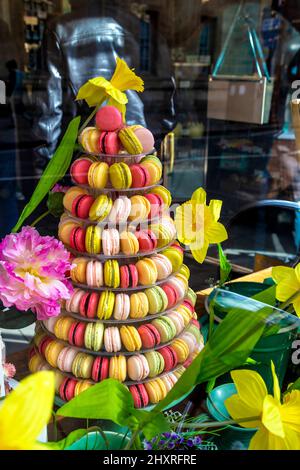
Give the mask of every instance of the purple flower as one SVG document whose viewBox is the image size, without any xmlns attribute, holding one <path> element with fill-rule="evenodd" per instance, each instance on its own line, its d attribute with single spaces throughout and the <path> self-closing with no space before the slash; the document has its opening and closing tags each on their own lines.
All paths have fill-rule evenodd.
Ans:
<svg viewBox="0 0 300 470">
<path fill-rule="evenodd" d="M 175 447 L 175 443 L 173 442 L 169 442 L 167 447 L 169 448 L 167 449 L 174 449 Z"/>
<path fill-rule="evenodd" d="M 194 444 L 193 439 L 189 438 L 190 439 L 187 439 L 186 443 L 188 447 L 193 447 Z"/>
<path fill-rule="evenodd" d="M 200 445 L 202 441 L 202 438 L 198 436 L 194 437 L 193 441 L 194 445 Z"/>
<path fill-rule="evenodd" d="M 171 437 L 171 433 L 167 432 L 165 433 L 164 433 L 161 435 L 168 439 Z"/>
<path fill-rule="evenodd" d="M 172 432 L 170 437 L 171 437 L 172 440 L 176 440 L 180 438 L 180 435 L 173 432 Z"/>
<path fill-rule="evenodd" d="M 60 192 L 61 193 L 66 193 L 69 188 L 68 186 L 63 186 L 59 184 L 55 184 L 52 189 L 51 192 L 54 193 Z"/>
<path fill-rule="evenodd" d="M 152 445 L 149 441 L 145 440 L 144 441 L 144 450 L 153 450 L 153 446 Z"/>
</svg>

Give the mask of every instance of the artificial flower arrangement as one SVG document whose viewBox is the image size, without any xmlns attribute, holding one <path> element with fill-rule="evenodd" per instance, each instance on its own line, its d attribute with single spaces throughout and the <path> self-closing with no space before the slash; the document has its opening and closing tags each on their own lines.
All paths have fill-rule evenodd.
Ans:
<svg viewBox="0 0 300 470">
<path fill-rule="evenodd" d="M 191 391 L 195 385 L 207 382 L 212 385 L 216 378 L 246 364 L 254 347 L 269 326 L 282 320 L 275 306 L 290 320 L 290 313 L 299 313 L 300 282 L 298 265 L 295 269 L 280 267 L 273 270 L 274 286 L 254 297 L 255 315 L 246 315 L 241 303 L 229 309 L 225 318 L 216 329 L 211 328 L 205 346 L 165 398 L 151 410 L 136 410 L 131 395 L 126 387 L 114 379 L 107 379 L 84 391 L 57 410 L 56 415 L 78 418 L 111 420 L 118 425 L 127 427 L 130 433 L 126 448 L 136 448 L 164 446 L 168 448 L 200 446 L 204 441 L 201 434 L 209 435 L 207 429 L 220 427 L 220 423 L 202 422 L 189 422 L 181 423 L 185 430 L 184 435 L 176 431 L 163 413 L 165 408 L 185 394 Z M 12 233 L 6 236 L 0 245 L 0 298 L 6 308 L 14 307 L 21 312 L 18 318 L 20 322 L 27 311 L 33 312 L 34 316 L 30 321 L 57 316 L 60 312 L 61 301 L 69 299 L 73 289 L 67 277 L 72 266 L 68 253 L 63 244 L 53 237 L 41 236 L 35 228 L 26 226 L 19 230 L 27 219 L 48 194 L 48 210 L 46 214 L 60 215 L 65 188 L 56 184 L 64 176 L 71 162 L 80 124 L 80 117 L 76 117 L 70 123 L 61 143 L 50 161 L 29 202 L 25 207 Z M 250 448 L 270 449 L 274 448 L 299 449 L 300 429 L 293 417 L 300 418 L 299 389 L 299 379 L 290 387 L 282 402 L 276 375 L 272 367 L 274 383 L 274 396 L 269 395 L 261 377 L 254 371 L 232 371 L 232 377 L 238 393 L 226 402 L 234 422 L 258 427 L 257 435 L 253 438 Z M 54 390 L 54 374 L 50 372 L 39 372 L 24 380 L 4 401 L 0 409 L 0 448 L 11 449 L 39 449 L 45 447 L 35 441 L 50 416 L 53 404 Z M 218 292 L 228 278 L 231 268 L 220 245 L 227 237 L 226 228 L 219 222 L 222 202 L 214 199 L 207 204 L 205 191 L 200 188 L 193 193 L 191 200 L 176 209 L 175 220 L 179 241 L 190 249 L 195 259 L 200 263 L 204 261 L 210 244 L 218 244 L 220 260 L 220 280 Z M 116 69 L 110 81 L 100 77 L 88 81 L 79 91 L 77 99 L 84 99 L 93 110 L 88 119 L 80 128 L 84 128 L 103 103 L 113 104 L 125 115 L 127 99 L 125 90 L 143 91 L 143 82 L 121 59 L 117 58 Z M 64 448 L 90 430 L 76 430 L 66 441 L 59 443 L 49 443 L 48 448 Z M 253 390 L 257 391 L 259 399 L 254 405 Z M 210 323 L 214 321 L 212 308 Z M 9 316 L 9 310 L 2 315 Z"/>
</svg>

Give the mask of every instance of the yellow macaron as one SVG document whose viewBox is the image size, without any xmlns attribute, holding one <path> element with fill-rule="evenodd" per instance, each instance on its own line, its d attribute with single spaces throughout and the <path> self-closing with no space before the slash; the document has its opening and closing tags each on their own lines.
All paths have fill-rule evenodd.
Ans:
<svg viewBox="0 0 300 470">
<path fill-rule="evenodd" d="M 101 189 L 105 188 L 107 185 L 109 173 L 109 165 L 105 162 L 95 162 L 89 167 L 88 176 L 88 182 L 89 184 L 92 188 Z"/>
<path fill-rule="evenodd" d="M 75 258 L 72 262 L 72 264 L 73 268 L 71 269 L 70 274 L 72 281 L 76 283 L 85 284 L 86 282 L 86 269 L 88 261 L 89 261 L 88 258 L 78 257 L 80 258 Z"/>
<path fill-rule="evenodd" d="M 133 352 L 141 349 L 142 345 L 141 339 L 139 334 L 137 330 L 134 326 L 127 326 L 123 325 L 120 329 L 120 334 L 122 342 L 127 351 Z"/>
<path fill-rule="evenodd" d="M 99 222 L 104 220 L 109 214 L 112 208 L 113 204 L 112 199 L 108 196 L 104 194 L 102 194 L 96 198 L 89 210 L 89 216 L 90 220 Z"/>
<path fill-rule="evenodd" d="M 60 353 L 65 346 L 64 344 L 59 342 L 59 341 L 54 340 L 49 343 L 48 344 L 45 349 L 45 357 L 47 361 L 50 365 L 51 366 L 55 368 L 57 365 L 57 359 Z"/>
<path fill-rule="evenodd" d="M 115 163 L 109 167 L 109 175 L 112 186 L 116 189 L 127 189 L 131 187 L 132 181 L 132 177 L 131 172 L 129 167 L 126 163 L 122 162 L 118 163 Z"/>
<path fill-rule="evenodd" d="M 130 198 L 131 202 L 131 209 L 129 217 L 129 220 L 134 221 L 139 220 L 143 220 L 147 219 L 149 214 L 151 210 L 151 205 L 148 199 L 141 195 L 135 195 Z"/>
<path fill-rule="evenodd" d="M 99 254 L 101 251 L 101 234 L 102 232 L 100 227 L 95 225 L 91 225 L 86 228 L 85 243 L 86 250 L 88 253 L 95 254 Z"/>
<path fill-rule="evenodd" d="M 117 380 L 121 382 L 124 382 L 126 378 L 127 372 L 127 367 L 126 360 L 125 356 L 121 355 L 117 356 L 111 357 L 109 365 L 109 377 Z"/>
<path fill-rule="evenodd" d="M 142 285 L 148 286 L 153 284 L 156 283 L 158 277 L 158 273 L 156 265 L 154 261 L 150 258 L 143 258 L 136 263 L 136 267 L 138 272 L 138 276 L 139 282 Z"/>
<path fill-rule="evenodd" d="M 139 243 L 137 238 L 134 234 L 134 233 L 127 231 L 123 231 L 120 235 L 121 252 L 127 255 L 133 255 L 138 253 L 139 249 Z"/>
<path fill-rule="evenodd" d="M 144 384 L 149 397 L 150 402 L 154 404 L 157 403 L 163 399 L 167 394 L 167 390 L 165 385 L 163 381 L 159 378 L 156 379 L 148 382 Z"/>
</svg>

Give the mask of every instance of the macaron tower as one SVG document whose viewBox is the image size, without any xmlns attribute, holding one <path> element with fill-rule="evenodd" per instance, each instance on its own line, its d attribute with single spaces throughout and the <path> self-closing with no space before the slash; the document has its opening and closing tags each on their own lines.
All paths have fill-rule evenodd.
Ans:
<svg viewBox="0 0 300 470">
<path fill-rule="evenodd" d="M 67 401 L 98 382 L 112 377 L 125 384 L 132 394 L 136 408 L 143 408 L 161 401 L 203 347 L 203 342 L 194 308 L 195 295 L 188 286 L 189 270 L 183 263 L 183 251 L 176 239 L 176 229 L 169 212 L 171 193 L 161 185 L 162 165 L 154 149 L 154 138 L 149 130 L 139 125 L 130 126 L 126 124 L 120 111 L 116 107 L 104 105 L 96 112 L 94 126 L 90 125 L 81 132 L 78 139 L 83 149 L 73 162 L 70 169 L 73 186 L 66 192 L 63 203 L 65 210 L 58 227 L 58 236 L 71 253 L 73 259 L 70 277 L 74 287 L 74 294 L 62 307 L 61 315 L 38 323 L 33 349 L 30 355 L 30 368 L 32 372 L 48 368 L 56 371 L 56 391 L 61 400 Z"/>
</svg>

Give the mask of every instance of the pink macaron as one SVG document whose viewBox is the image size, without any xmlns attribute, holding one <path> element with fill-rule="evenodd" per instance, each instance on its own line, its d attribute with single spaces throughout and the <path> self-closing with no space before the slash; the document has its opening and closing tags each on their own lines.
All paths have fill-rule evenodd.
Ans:
<svg viewBox="0 0 300 470">
<path fill-rule="evenodd" d="M 70 169 L 70 173 L 72 178 L 75 183 L 83 185 L 87 185 L 88 183 L 88 172 L 92 162 L 90 159 L 86 158 L 80 158 L 76 160 L 75 160 L 72 165 Z"/>
<path fill-rule="evenodd" d="M 176 291 L 178 299 L 178 300 L 184 298 L 186 293 L 186 286 L 184 282 L 179 278 L 173 276 L 173 277 L 169 279 L 168 284 L 173 287 Z"/>
<path fill-rule="evenodd" d="M 71 325 L 68 336 L 68 339 L 69 343 L 78 347 L 83 347 L 84 345 L 84 338 L 86 326 L 86 324 L 82 322 L 76 322 Z"/>
<path fill-rule="evenodd" d="M 136 267 L 133 263 L 128 265 L 124 265 L 120 267 L 120 287 L 124 289 L 131 287 L 136 287 L 138 284 L 138 272 Z"/>
<path fill-rule="evenodd" d="M 148 153 L 153 150 L 154 146 L 154 137 L 151 131 L 148 129 L 144 127 L 138 127 L 134 132 L 136 136 L 142 145 L 143 149 L 143 153 Z"/>
<path fill-rule="evenodd" d="M 141 188 L 149 185 L 150 183 L 150 176 L 148 170 L 144 167 L 138 164 L 134 164 L 130 166 L 130 169 L 132 177 L 132 188 Z"/>
<path fill-rule="evenodd" d="M 173 350 L 170 346 L 166 346 L 162 348 L 157 351 L 163 356 L 165 365 L 165 371 L 169 371 L 175 368 L 178 362 L 177 354 L 176 353 L 174 349 Z"/>
<path fill-rule="evenodd" d="M 75 349 L 71 347 L 65 347 L 60 353 L 57 360 L 57 366 L 61 371 L 70 373 L 72 370 L 72 366 L 74 359 L 78 353 L 79 352 Z"/>
<path fill-rule="evenodd" d="M 145 324 L 138 327 L 138 332 L 141 338 L 143 348 L 152 348 L 160 344 L 160 340 L 161 340 L 159 332 L 154 325 L 150 324 Z"/>
<path fill-rule="evenodd" d="M 79 310 L 81 299 L 84 295 L 86 293 L 82 289 L 76 288 L 73 293 L 71 297 L 66 302 L 65 308 L 67 312 L 79 313 Z"/>
<path fill-rule="evenodd" d="M 120 251 L 120 238 L 119 231 L 116 229 L 104 229 L 102 233 L 102 246 L 104 255 L 108 256 L 112 256 L 117 255 Z"/>
<path fill-rule="evenodd" d="M 114 310 L 113 315 L 116 320 L 126 320 L 128 317 L 130 313 L 130 296 L 124 293 L 119 293 L 115 295 L 115 299 Z"/>
<path fill-rule="evenodd" d="M 148 216 L 149 219 L 152 219 L 158 216 L 161 212 L 164 205 L 163 200 L 160 195 L 150 193 L 145 195 L 146 199 L 147 198 L 151 205 L 151 209 L 150 212 Z"/>
<path fill-rule="evenodd" d="M 74 200 L 72 204 L 72 215 L 83 219 L 87 219 L 89 217 L 89 213 L 90 209 L 94 202 L 94 198 L 92 196 L 88 195 L 78 195 Z"/>
<path fill-rule="evenodd" d="M 116 132 L 109 132 L 105 131 L 107 132 L 101 132 L 99 139 L 99 149 L 100 153 L 104 154 L 113 155 L 117 155 L 120 149 L 120 141 Z"/>
<path fill-rule="evenodd" d="M 138 354 L 136 355 L 130 356 L 127 361 L 127 370 L 129 378 L 134 381 L 140 381 L 146 379 L 148 376 L 150 371 L 148 362 L 146 358 L 142 354 Z"/>
<path fill-rule="evenodd" d="M 67 401 L 72 400 L 70 399 L 74 398 L 76 383 L 77 385 L 77 380 L 73 379 L 67 377 L 62 383 L 59 389 L 59 393 L 62 400 Z"/>
<path fill-rule="evenodd" d="M 77 226 L 72 229 L 70 236 L 70 247 L 79 252 L 84 252 L 86 251 L 85 244 L 85 239 L 86 233 L 84 228 Z"/>
<path fill-rule="evenodd" d="M 187 331 L 188 332 L 184 332 L 180 337 L 180 339 L 184 340 L 187 344 L 188 345 L 190 354 L 192 354 L 195 350 L 197 346 L 197 340 L 195 336 L 191 333 Z"/>
<path fill-rule="evenodd" d="M 97 111 L 95 120 L 97 128 L 102 131 L 114 131 L 118 129 L 122 126 L 123 121 L 121 112 L 115 107 L 107 105 L 102 107 Z"/>
<path fill-rule="evenodd" d="M 120 196 L 115 200 L 112 208 L 109 214 L 108 220 L 112 223 L 119 224 L 123 222 L 126 222 L 130 214 L 131 210 L 131 201 L 128 197 L 124 196 Z"/>
<path fill-rule="evenodd" d="M 171 262 L 165 255 L 161 254 L 157 254 L 151 258 L 154 262 L 156 266 L 158 275 L 157 278 L 158 280 L 162 280 L 167 278 L 168 277 L 172 274 L 172 264 Z"/>
<path fill-rule="evenodd" d="M 171 320 L 175 326 L 177 335 L 181 333 L 183 331 L 185 324 L 184 326 L 184 321 L 182 316 L 179 312 L 175 311 L 172 311 L 171 313 L 166 316 L 171 319 Z"/>
<path fill-rule="evenodd" d="M 87 263 L 86 270 L 86 281 L 88 286 L 93 287 L 102 287 L 104 282 L 103 271 L 103 266 L 101 262 L 97 260 L 92 260 Z"/>
<path fill-rule="evenodd" d="M 85 292 L 80 301 L 79 311 L 80 315 L 89 318 L 95 318 L 97 314 L 97 310 L 99 299 L 99 294 L 95 292 Z"/>
<path fill-rule="evenodd" d="M 170 372 L 169 374 L 164 375 L 161 379 L 163 382 L 166 388 L 167 392 L 169 392 L 173 387 L 176 383 L 178 379 L 177 378 L 175 374 Z"/>
<path fill-rule="evenodd" d="M 104 334 L 104 346 L 106 351 L 109 352 L 116 352 L 120 351 L 122 347 L 120 335 L 118 327 L 109 327 L 105 329 Z"/>
<path fill-rule="evenodd" d="M 92 372 L 92 378 L 95 382 L 99 382 L 107 378 L 108 378 L 109 370 L 109 359 L 106 357 L 105 357 L 100 356 L 96 357 L 93 363 Z"/>
<path fill-rule="evenodd" d="M 189 299 L 184 299 L 183 304 L 184 305 L 193 313 L 195 312 L 195 309 L 193 305 Z"/>
<path fill-rule="evenodd" d="M 149 399 L 148 394 L 144 385 L 142 384 L 137 384 L 129 387 L 130 392 L 132 395 L 134 402 L 135 409 L 136 408 L 141 408 L 146 407 L 149 403 Z"/>
<path fill-rule="evenodd" d="M 162 288 L 167 296 L 168 300 L 168 309 L 173 307 L 178 301 L 179 300 L 179 296 L 177 291 L 174 286 L 173 286 L 169 283 L 167 283 L 163 285 Z"/>
<path fill-rule="evenodd" d="M 137 237 L 139 244 L 139 250 L 142 252 L 146 252 L 151 251 L 155 249 L 157 245 L 157 238 L 153 231 L 152 232 L 149 228 L 148 230 L 140 230 L 135 232 L 135 236 Z"/>
</svg>

